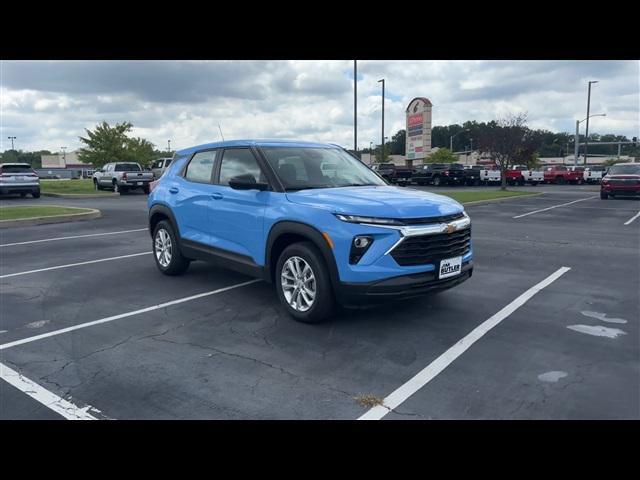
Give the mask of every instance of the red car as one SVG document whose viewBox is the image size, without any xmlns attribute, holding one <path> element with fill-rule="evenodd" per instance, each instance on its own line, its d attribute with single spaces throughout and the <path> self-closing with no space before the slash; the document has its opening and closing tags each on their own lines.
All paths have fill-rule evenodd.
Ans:
<svg viewBox="0 0 640 480">
<path fill-rule="evenodd" d="M 621 163 L 610 167 L 606 175 L 601 182 L 600 199 L 606 199 L 609 197 L 622 196 L 640 196 L 640 163 Z"/>
<path fill-rule="evenodd" d="M 564 166 L 550 166 L 544 169 L 544 183 L 550 183 L 563 184 L 567 183 L 578 184 L 583 184 L 583 172 L 573 170 Z"/>
</svg>

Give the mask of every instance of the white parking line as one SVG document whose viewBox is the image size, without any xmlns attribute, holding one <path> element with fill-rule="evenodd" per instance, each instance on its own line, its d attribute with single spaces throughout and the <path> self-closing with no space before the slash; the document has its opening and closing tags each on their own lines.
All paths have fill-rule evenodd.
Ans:
<svg viewBox="0 0 640 480">
<path fill-rule="evenodd" d="M 515 219 L 525 217 L 529 215 L 546 211 L 560 207 L 569 205 L 588 200 L 593 199 L 598 197 L 596 196 L 593 196 L 585 198 L 557 205 L 552 206 L 547 208 L 537 210 L 520 215 L 511 217 Z"/>
<path fill-rule="evenodd" d="M 569 267 L 562 267 L 542 281 L 529 289 L 501 310 L 485 321 L 451 347 L 416 375 L 385 398 L 382 405 L 377 405 L 361 416 L 358 420 L 378 420 L 382 418 L 400 405 L 434 378 L 483 336 L 502 321 L 523 305 L 537 293 L 555 281 L 570 269 Z"/>
<path fill-rule="evenodd" d="M 155 305 L 137 310 L 116 315 L 80 324 L 65 328 L 26 338 L 0 345 L 0 351 L 16 346 L 59 335 L 88 327 L 105 323 L 128 317 L 156 310 L 202 298 L 245 286 L 262 281 L 259 279 L 255 279 L 249 281 L 190 296 Z"/>
<path fill-rule="evenodd" d="M 4 380 L 43 405 L 69 420 L 98 420 L 88 412 L 93 407 L 87 406 L 81 408 L 51 392 L 2 363 L 0 363 L 0 379 Z"/>
<path fill-rule="evenodd" d="M 80 238 L 113 235 L 135 232 L 143 231 L 147 231 L 147 228 L 139 228 L 141 229 L 136 229 L 120 231 L 100 233 L 80 235 L 71 236 L 63 237 L 58 237 L 45 239 L 11 243 L 5 244 L 0 244 L 0 247 L 5 247 L 38 243 L 64 240 Z"/>
<path fill-rule="evenodd" d="M 103 262 L 139 256 L 152 254 L 152 252 L 141 252 L 141 253 L 112 257 L 82 262 L 39 269 L 22 272 L 12 273 L 13 274 L 0 275 L 0 279 L 11 277 L 24 275 L 46 271 L 61 269 L 90 264 Z"/>
<path fill-rule="evenodd" d="M 630 219 L 628 221 L 624 223 L 624 225 L 628 225 L 630 224 L 639 217 L 640 217 L 640 212 L 639 212 Z"/>
</svg>

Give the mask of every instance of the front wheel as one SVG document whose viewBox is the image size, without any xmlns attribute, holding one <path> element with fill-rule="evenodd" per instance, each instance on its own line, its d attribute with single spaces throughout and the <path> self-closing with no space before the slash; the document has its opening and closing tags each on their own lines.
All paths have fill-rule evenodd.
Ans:
<svg viewBox="0 0 640 480">
<path fill-rule="evenodd" d="M 322 254 L 312 242 L 300 242 L 288 246 L 281 254 L 276 265 L 275 280 L 278 298 L 288 313 L 300 322 L 309 323 L 318 323 L 330 317 L 335 308 L 335 302 L 328 270 Z"/>
<path fill-rule="evenodd" d="M 158 268 L 164 274 L 173 276 L 182 274 L 189 268 L 190 261 L 181 254 L 176 235 L 172 226 L 168 221 L 164 220 L 158 223 L 154 229 L 153 242 L 153 252 L 155 261 Z"/>
<path fill-rule="evenodd" d="M 435 176 L 437 177 L 433 178 L 433 185 L 437 187 L 440 186 L 441 186 L 442 182 L 440 177 L 439 176 Z"/>
</svg>

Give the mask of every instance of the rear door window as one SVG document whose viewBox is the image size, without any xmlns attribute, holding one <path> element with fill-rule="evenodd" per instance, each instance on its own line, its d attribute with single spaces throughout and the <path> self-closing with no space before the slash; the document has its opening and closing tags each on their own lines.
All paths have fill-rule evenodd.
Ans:
<svg viewBox="0 0 640 480">
<path fill-rule="evenodd" d="M 193 182 L 204 183 L 210 183 L 211 181 L 216 153 L 215 149 L 196 153 L 187 166 L 185 174 L 185 179 Z"/>
</svg>

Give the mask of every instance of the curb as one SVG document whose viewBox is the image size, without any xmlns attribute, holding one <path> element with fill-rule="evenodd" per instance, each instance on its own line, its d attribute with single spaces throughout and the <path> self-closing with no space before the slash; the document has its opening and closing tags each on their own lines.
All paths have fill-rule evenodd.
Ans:
<svg viewBox="0 0 640 480">
<path fill-rule="evenodd" d="M 29 226 L 49 224 L 62 223 L 80 221 L 95 219 L 101 217 L 101 211 L 96 209 L 88 209 L 91 211 L 79 213 L 56 215 L 41 217 L 34 217 L 25 219 L 5 220 L 0 220 L 0 228 L 4 228 L 20 226 Z M 58 205 L 50 205 L 54 207 Z"/>
<path fill-rule="evenodd" d="M 41 192 L 42 197 L 43 196 L 59 198 L 107 198 L 115 196 L 119 196 L 120 195 L 112 193 L 102 194 L 65 194 L 57 193 Z"/>
<path fill-rule="evenodd" d="M 462 203 L 462 205 L 476 205 L 481 204 L 498 202 L 505 201 L 522 198 L 528 198 L 533 197 L 540 196 L 545 194 L 545 192 L 540 192 L 538 193 L 533 193 L 529 195 L 519 195 L 507 197 L 491 199 L 482 200 Z"/>
</svg>

